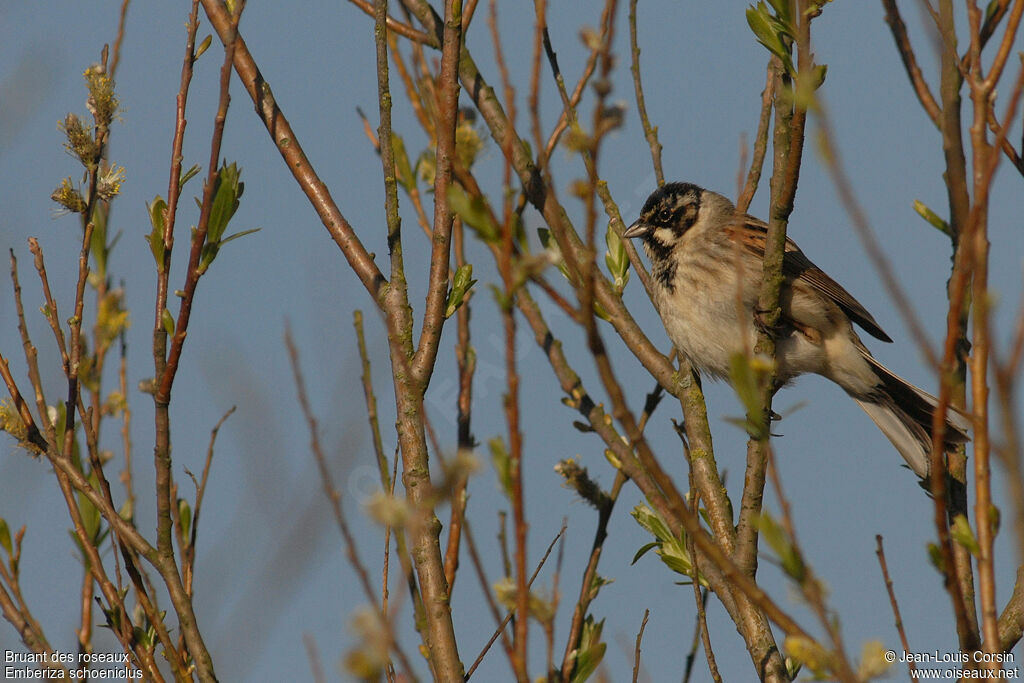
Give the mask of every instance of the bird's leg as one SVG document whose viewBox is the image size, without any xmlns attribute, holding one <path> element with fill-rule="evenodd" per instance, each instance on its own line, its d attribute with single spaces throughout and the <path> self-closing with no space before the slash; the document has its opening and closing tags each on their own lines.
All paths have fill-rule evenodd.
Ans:
<svg viewBox="0 0 1024 683">
<path fill-rule="evenodd" d="M 766 333 L 774 339 L 777 339 L 790 329 L 789 325 L 784 323 L 781 316 L 777 316 L 775 324 L 769 323 L 770 315 L 778 310 L 774 311 L 763 309 L 756 306 L 753 309 L 753 321 L 756 328 L 759 332 Z"/>
</svg>

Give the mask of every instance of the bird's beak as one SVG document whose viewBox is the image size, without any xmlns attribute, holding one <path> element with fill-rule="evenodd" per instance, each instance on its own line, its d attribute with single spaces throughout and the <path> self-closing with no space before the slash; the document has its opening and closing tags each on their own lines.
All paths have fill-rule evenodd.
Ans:
<svg viewBox="0 0 1024 683">
<path fill-rule="evenodd" d="M 626 238 L 634 238 L 641 237 L 647 234 L 649 230 L 648 226 L 644 224 L 639 220 L 628 227 L 622 235 Z"/>
</svg>

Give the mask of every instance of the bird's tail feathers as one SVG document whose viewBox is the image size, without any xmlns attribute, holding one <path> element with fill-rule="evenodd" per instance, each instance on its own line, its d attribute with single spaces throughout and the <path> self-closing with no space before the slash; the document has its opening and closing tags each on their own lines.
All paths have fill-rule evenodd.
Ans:
<svg viewBox="0 0 1024 683">
<path fill-rule="evenodd" d="M 865 355 L 880 382 L 875 391 L 866 396 L 854 398 L 897 449 L 914 472 L 923 479 L 929 476 L 933 418 L 938 401 L 935 397 L 907 382 L 890 371 L 870 355 Z M 951 407 L 947 409 L 944 443 L 947 450 L 968 441 L 969 422 L 966 416 Z"/>
</svg>

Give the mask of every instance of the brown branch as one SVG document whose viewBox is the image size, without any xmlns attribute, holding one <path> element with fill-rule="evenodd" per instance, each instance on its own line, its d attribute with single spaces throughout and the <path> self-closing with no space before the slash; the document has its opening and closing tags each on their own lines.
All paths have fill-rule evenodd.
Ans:
<svg viewBox="0 0 1024 683">
<path fill-rule="evenodd" d="M 384 29 L 387 0 L 377 0 L 375 18 L 376 75 L 378 84 L 379 130 L 390 258 L 391 282 L 378 301 L 387 322 L 399 437 L 403 462 L 403 481 L 408 499 L 418 514 L 409 533 L 413 539 L 412 558 L 415 562 L 426 616 L 424 637 L 434 677 L 448 680 L 461 676 L 463 669 L 458 653 L 439 538 L 440 524 L 433 511 L 434 504 L 425 431 L 426 418 L 423 397 L 436 352 L 440 329 L 430 329 L 433 307 L 428 303 L 419 352 L 414 352 L 412 340 L 412 317 L 405 274 L 393 150 L 387 40 Z M 443 251 L 435 241 L 433 259 L 443 252 L 444 264 L 431 263 L 430 287 L 447 285 L 450 215 L 444 207 L 435 209 L 435 235 L 445 242 Z M 447 26 L 440 32 L 449 61 L 453 50 L 461 43 L 450 44 L 452 35 L 458 35 L 460 26 Z M 450 25 L 452 8 L 446 9 L 446 20 Z M 447 213 L 448 226 L 442 226 Z M 441 318 L 443 323 L 443 296 Z"/>
<path fill-rule="evenodd" d="M 385 20 L 386 24 L 388 30 L 415 42 L 429 45 L 433 47 L 438 47 L 439 43 L 435 37 L 420 31 L 409 25 L 401 22 L 388 15 Z M 365 0 L 350 0 L 350 2 L 370 17 L 375 17 L 375 3 Z"/>
<path fill-rule="evenodd" d="M 582 634 L 582 630 L 588 609 L 595 595 L 593 588 L 597 573 L 597 568 L 607 537 L 607 529 L 615 503 L 627 477 L 619 470 L 611 489 L 603 500 L 604 504 L 598 510 L 598 521 L 590 554 L 582 576 L 579 593 L 575 605 L 562 663 L 561 670 L 563 680 L 569 680 L 576 663 L 576 656 Z"/>
<path fill-rule="evenodd" d="M 120 53 L 121 47 L 125 33 L 126 20 L 128 8 L 130 0 L 123 0 L 120 11 L 117 31 L 111 55 L 109 70 L 109 76 L 113 79 L 116 75 L 120 59 Z"/>
<path fill-rule="evenodd" d="M 473 567 L 476 573 L 481 590 L 496 625 L 496 630 L 468 670 L 464 679 L 467 682 L 482 660 L 484 656 L 499 635 L 501 637 L 507 660 L 511 665 L 514 656 L 514 652 L 511 640 L 504 626 L 508 622 L 504 622 L 498 606 L 494 598 L 492 586 L 488 580 L 471 529 L 468 519 L 465 524 L 464 531 Z"/>
<path fill-rule="evenodd" d="M 1012 594 L 999 618 L 1000 649 L 1005 652 L 1009 652 L 1020 640 L 1024 631 L 1024 566 L 1018 566 L 1016 579 Z"/>
<path fill-rule="evenodd" d="M 686 547 L 690 557 L 692 569 L 691 577 L 696 607 L 696 626 L 692 648 L 687 657 L 687 663 L 684 681 L 689 681 L 699 641 L 702 644 L 711 677 L 715 683 L 723 683 L 717 664 L 710 638 L 710 634 L 707 623 L 706 610 L 708 591 L 702 590 L 700 581 L 701 573 L 699 556 L 692 536 L 688 535 L 686 539 Z M 700 497 L 693 474 L 693 469 L 691 465 L 689 472 L 690 498 L 693 509 L 699 511 Z M 684 453 L 688 461 L 692 461 L 692 456 L 685 441 L 685 433 L 679 425 L 674 425 L 683 442 Z"/>
<path fill-rule="evenodd" d="M 34 264 L 40 279 L 46 304 L 44 314 L 54 334 L 58 350 L 61 356 L 63 369 L 66 377 L 70 368 L 70 360 L 65 339 L 58 312 L 57 304 L 51 290 L 44 260 L 43 252 L 36 238 L 30 237 L 28 241 L 30 251 L 34 257 Z"/>
<path fill-rule="evenodd" d="M 38 428 L 28 405 L 21 393 L 13 376 L 10 371 L 7 359 L 0 352 L 0 377 L 4 382 L 26 430 L 25 442 L 34 446 L 41 451 L 47 451 L 48 443 Z M 16 261 L 11 250 L 12 266 L 12 276 L 14 280 L 16 293 L 21 289 L 17 286 L 16 269 Z"/>
<path fill-rule="evenodd" d="M 781 316 L 782 265 L 788 220 L 793 208 L 802 158 L 806 110 L 784 96 L 798 87 L 783 70 L 782 61 L 775 57 L 771 59 L 778 80 L 774 89 L 775 116 L 773 142 L 774 155 L 771 182 L 771 209 L 754 323 L 760 323 L 754 352 L 774 359 L 776 351 L 775 340 L 770 330 L 778 326 Z M 753 581 L 757 570 L 758 523 L 761 515 L 765 475 L 770 455 L 770 427 L 773 395 L 778 388 L 774 371 L 770 371 L 759 388 L 759 411 L 746 413 L 749 433 L 744 481 L 732 559 Z M 749 643 L 775 655 L 772 659 L 754 662 L 765 667 L 759 671 L 761 676 L 786 679 L 786 672 L 769 626 L 762 614 L 748 608 L 742 610 L 744 635 Z M 798 2 L 796 14 L 799 18 L 797 44 L 799 71 L 797 80 L 809 77 L 813 66 L 809 52 L 809 19 L 804 12 L 805 6 Z"/>
<path fill-rule="evenodd" d="M 894 584 L 889 574 L 883 546 L 883 539 L 882 535 L 876 535 L 876 553 L 893 613 L 895 624 L 904 652 L 912 652 L 907 637 L 894 590 Z M 912 659 L 908 659 L 908 669 L 911 679 L 915 679 L 916 665 Z"/>
<path fill-rule="evenodd" d="M 942 125 L 942 113 L 932 94 L 917 62 L 906 28 L 895 0 L 882 0 L 882 4 L 885 10 L 885 20 L 889 27 L 911 85 L 921 105 L 935 126 L 941 129 Z"/>
<path fill-rule="evenodd" d="M 637 0 L 630 0 L 628 18 L 629 28 L 631 63 L 631 71 L 638 111 L 646 139 L 649 147 L 658 186 L 662 186 L 665 182 L 661 156 L 662 148 L 657 136 L 657 127 L 652 126 L 648 117 L 642 83 L 639 60 L 641 50 L 640 49 L 637 35 L 636 14 Z"/>
<path fill-rule="evenodd" d="M 982 623 L 982 647 L 987 654 L 998 652 L 999 638 L 996 608 L 994 560 L 994 531 L 992 519 L 989 418 L 989 391 L 988 378 L 991 347 L 990 295 L 988 288 L 989 264 L 988 213 L 992 174 L 1000 157 L 997 148 L 990 148 L 987 136 L 987 123 L 992 114 L 992 93 L 1001 75 L 1010 43 L 1014 38 L 1024 4 L 1018 0 L 1011 14 L 1003 43 L 995 58 L 990 74 L 984 78 L 980 58 L 981 11 L 971 3 L 967 11 L 970 29 L 970 72 L 967 77 L 973 108 L 973 120 L 970 130 L 974 164 L 973 189 L 974 199 L 965 236 L 970 245 L 971 297 L 974 309 L 972 317 L 972 352 L 970 358 L 974 442 L 975 508 L 978 547 L 977 560 Z M 1010 104 L 1012 112 L 1020 93 L 1020 84 Z M 997 665 L 987 661 L 988 669 L 995 669 Z"/>
<path fill-rule="evenodd" d="M 234 41 L 234 67 L 244 87 L 256 106 L 257 113 L 267 128 L 285 164 L 317 212 L 329 234 L 342 251 L 353 270 L 376 302 L 386 281 L 370 255 L 331 197 L 327 187 L 313 169 L 286 117 L 274 98 L 270 86 L 263 78 L 243 38 L 239 34 Z M 214 0 L 202 0 L 203 8 L 223 43 L 232 40 L 231 17 L 222 4 Z"/>
<path fill-rule="evenodd" d="M 327 461 L 319 440 L 318 422 L 312 411 L 299 361 L 298 352 L 289 330 L 285 331 L 285 342 L 288 353 L 299 402 L 310 433 L 310 448 L 317 464 L 324 493 L 331 505 L 332 512 L 343 538 L 349 563 L 355 571 L 365 597 L 371 606 L 377 603 L 375 591 L 371 584 L 368 571 L 360 559 L 355 538 L 349 527 L 343 511 L 340 492 L 334 484 Z M 405 670 L 407 675 L 416 680 L 415 674 L 410 661 L 394 637 L 387 613 L 377 608 L 378 616 L 386 627 L 389 651 L 394 651 Z"/>
<path fill-rule="evenodd" d="M 470 301 L 466 300 L 456 311 L 457 341 L 455 350 L 459 390 L 456 403 L 457 447 L 457 458 L 469 457 L 476 445 L 471 430 L 472 398 L 473 379 L 476 366 L 476 356 L 470 345 Z M 467 478 L 465 474 L 461 474 L 453 486 L 448 541 L 445 556 L 445 572 L 450 592 L 453 591 L 458 566 L 461 534 L 468 496 L 466 492 Z M 464 227 L 461 220 L 456 218 L 453 228 L 454 256 L 457 270 L 465 265 L 464 242 Z"/>
<path fill-rule="evenodd" d="M 640 664 L 641 644 L 644 631 L 646 627 L 649 615 L 649 609 L 645 609 L 640 627 L 636 637 L 636 642 L 634 650 L 634 661 L 632 673 L 632 682 L 637 683 L 640 669 Z"/>
<path fill-rule="evenodd" d="M 26 530 L 24 526 L 14 535 L 12 552 L 8 557 L 9 566 L 0 560 L 0 607 L 5 618 L 14 626 L 26 647 L 37 653 L 52 652 L 51 648 L 42 627 L 35 618 L 24 599 L 21 589 L 19 571 L 22 549 L 22 544 Z"/>
<path fill-rule="evenodd" d="M 213 459 L 215 442 L 220 429 L 226 420 L 235 412 L 236 407 L 232 406 L 218 421 L 212 429 L 206 457 L 200 481 L 191 476 L 196 487 L 196 495 L 192 515 L 189 537 L 180 549 L 182 554 L 182 568 L 183 582 L 186 593 L 191 596 L 193 593 L 192 584 L 194 569 L 198 527 L 203 500 Z"/>
<path fill-rule="evenodd" d="M 424 315 L 419 343 L 411 364 L 412 379 L 425 387 L 434 368 L 445 317 L 446 299 L 448 288 L 452 225 L 454 214 L 448 202 L 448 189 L 452 182 L 459 97 L 458 65 L 462 41 L 462 0 L 451 0 L 445 3 L 445 13 L 437 109 L 434 194 L 434 214 L 431 258 Z"/>
<path fill-rule="evenodd" d="M 616 450 L 615 441 L 622 445 L 618 435 L 613 436 L 591 416 L 591 423 L 622 460 L 624 468 L 677 532 L 681 524 L 700 537 L 699 545 L 741 592 L 762 608 L 789 633 L 800 627 L 781 612 L 753 582 L 744 579 L 714 541 L 702 530 L 669 478 L 659 466 L 642 439 L 636 442 L 632 427 L 626 421 L 628 437 L 640 448 L 641 462 L 637 462 L 629 449 Z M 585 248 L 569 224 L 551 189 L 546 186 L 523 145 L 515 134 L 503 109 L 477 68 L 470 54 L 464 50 L 460 66 L 460 78 L 489 127 L 493 138 L 500 144 L 511 137 L 513 143 L 508 150 L 513 167 L 519 175 L 527 197 L 540 211 L 558 239 L 571 272 L 575 272 L 575 254 Z M 674 394 L 685 396 L 684 411 L 689 423 L 689 414 L 704 412 L 689 401 L 696 384 L 686 367 L 686 376 L 680 376 L 644 336 L 605 279 L 595 273 L 595 298 L 609 313 L 611 323 L 636 356 Z M 409 0 L 407 4 L 429 31 L 439 20 L 429 6 L 418 0 Z M 691 441 L 697 441 L 696 460 L 706 465 L 710 458 L 710 434 L 705 425 Z M 724 503 L 711 513 L 712 519 L 727 533 L 732 528 Z M 576 397 L 578 378 L 568 373 L 559 378 L 564 391 Z M 551 348 L 549 332 L 545 329 L 537 338 L 546 350 Z M 628 421 L 628 412 L 616 402 L 615 418 Z M 725 491 L 720 488 L 712 494 L 721 500 Z M 562 241 L 567 241 L 574 251 L 568 254 Z M 705 468 L 702 475 L 710 476 Z M 528 319 L 532 313 L 524 312 Z M 526 298 L 520 293 L 519 300 Z"/>
<path fill-rule="evenodd" d="M 988 75 L 984 78 L 983 89 L 989 92 L 993 90 L 1002 76 L 1003 71 L 1017 36 L 1017 32 L 1024 10 L 1024 0 L 1015 0 L 1002 41 L 990 67 Z M 979 52 L 982 44 L 981 37 L 981 30 L 977 29 Z M 977 73 L 981 73 L 980 68 Z"/>
<path fill-rule="evenodd" d="M 383 276 L 313 169 L 242 39 L 235 39 L 234 63 L 235 69 L 288 167 L 353 269 L 384 314 L 388 330 L 397 412 L 401 417 L 398 423 L 399 439 L 403 459 L 405 488 L 413 507 L 420 511 L 422 518 L 413 529 L 413 552 L 427 613 L 430 652 L 435 675 L 454 679 L 461 671 L 447 597 L 447 589 L 438 539 L 440 524 L 424 503 L 430 500 L 429 470 L 422 419 L 422 387 L 408 386 L 408 359 L 411 352 L 411 326 L 404 275 L 388 287 Z M 378 88 L 389 103 L 390 97 L 382 77 L 386 77 L 387 61 L 383 6 L 378 2 L 377 60 Z M 232 39 L 231 21 L 223 5 L 216 0 L 202 0 L 207 15 L 223 41 Z M 390 151 L 390 140 L 381 134 L 382 164 Z M 397 229 L 397 211 L 389 212 L 391 230 Z M 392 251 L 392 270 L 401 274 L 400 259 L 397 263 Z M 384 175 L 394 179 L 393 171 Z"/>
<path fill-rule="evenodd" d="M 531 62 L 529 95 L 528 104 L 531 132 L 535 149 L 540 153 L 544 148 L 544 144 L 540 114 L 540 82 L 542 55 L 545 39 L 550 44 L 550 38 L 547 32 L 547 0 L 534 0 L 535 20 L 533 48 Z M 543 172 L 547 164 L 539 156 L 538 163 Z"/>
<path fill-rule="evenodd" d="M 766 79 L 765 86 L 762 92 L 762 102 L 757 131 L 754 143 L 754 152 L 746 178 L 735 204 L 739 213 L 746 213 L 757 189 L 760 179 L 767 150 L 768 134 L 776 80 L 773 65 L 771 59 L 766 69 Z"/>
<path fill-rule="evenodd" d="M 810 637 L 795 621 L 772 601 L 757 585 L 742 574 L 719 545 L 721 537 L 713 538 L 701 526 L 700 522 L 690 508 L 677 499 L 670 505 L 646 468 L 660 469 L 648 450 L 643 468 L 632 451 L 612 425 L 602 407 L 591 400 L 578 375 L 573 371 L 561 347 L 544 321 L 536 304 L 524 290 L 518 298 L 520 310 L 533 330 L 536 341 L 542 349 L 563 390 L 571 399 L 575 408 L 586 418 L 591 426 L 622 464 L 624 473 L 634 480 L 653 506 L 668 522 L 673 533 L 678 534 L 682 528 L 694 535 L 698 549 L 707 554 L 709 565 L 721 568 L 723 580 L 729 581 L 733 587 L 745 594 L 788 634 Z M 721 599 L 732 616 L 731 590 L 719 585 Z M 689 439 L 695 463 L 708 456 L 693 449 L 693 439 Z"/>
<path fill-rule="evenodd" d="M 523 486 L 523 437 L 520 425 L 519 400 L 519 378 L 516 360 L 516 323 L 513 305 L 517 286 L 513 269 L 514 241 L 513 213 L 510 193 L 506 192 L 503 207 L 498 265 L 504 290 L 500 305 L 504 335 L 504 355 L 507 389 L 503 404 L 508 433 L 511 483 L 509 494 L 512 507 L 514 531 L 514 577 L 516 584 L 516 618 L 513 631 L 513 653 L 512 666 L 518 680 L 522 683 L 528 682 L 529 588 L 527 577 L 527 525 L 525 517 L 525 492 Z M 488 18 L 495 58 L 509 107 L 509 119 L 514 127 L 516 115 L 514 104 L 515 93 L 512 88 L 500 40 L 496 1 L 490 0 Z M 512 172 L 507 149 L 512 139 L 500 140 L 504 153 L 504 187 L 511 188 Z"/>
<path fill-rule="evenodd" d="M 495 640 L 503 633 L 505 628 L 517 612 L 510 610 L 506 614 L 467 672 L 462 681 L 468 681 Z M 532 573 L 529 577 L 527 583 L 527 591 L 531 588 L 557 542 L 562 538 L 566 530 L 565 522 L 552 540 Z M 529 614 L 523 613 L 518 616 L 517 621 L 529 619 Z"/>
<path fill-rule="evenodd" d="M 388 457 L 384 452 L 379 423 L 377 404 L 372 382 L 371 366 L 364 333 L 362 311 L 356 310 L 353 314 L 353 320 L 362 367 L 362 381 L 368 420 L 381 483 L 383 490 L 393 493 L 396 477 L 389 473 Z M 395 536 L 397 554 L 413 604 L 416 624 L 420 625 L 425 623 L 425 614 L 421 595 L 417 585 L 416 578 L 408 548 L 404 529 L 397 528 L 392 530 Z M 396 452 L 394 466 L 397 467 L 398 456 Z"/>
<path fill-rule="evenodd" d="M 302 634 L 302 639 L 310 666 L 312 678 L 315 683 L 326 683 L 326 679 L 316 643 L 315 638 L 308 632 Z"/>
<path fill-rule="evenodd" d="M 563 103 L 563 110 L 544 147 L 543 156 L 539 157 L 538 166 L 545 167 L 561 136 L 570 123 L 576 120 L 575 109 L 581 99 L 586 86 L 590 79 L 596 67 L 599 54 L 599 44 L 592 47 L 582 73 L 571 95 L 567 93 L 563 76 L 558 66 L 557 58 L 550 41 L 550 34 L 545 26 L 543 33 L 543 42 L 548 60 L 551 66 L 557 87 Z"/>
<path fill-rule="evenodd" d="M 826 601 L 826 590 L 808 562 L 799 542 L 792 516 L 790 503 L 782 488 L 774 451 L 769 445 L 767 449 L 769 478 L 782 513 L 783 528 L 792 551 L 799 563 L 799 568 L 790 577 L 797 581 L 803 596 L 817 617 L 823 629 L 829 637 L 832 647 L 830 666 L 837 679 L 854 683 L 861 680 L 854 672 L 846 653 L 839 625 L 839 618 L 829 610 Z"/>
<path fill-rule="evenodd" d="M 38 355 L 36 347 L 32 343 L 24 313 L 20 282 L 18 278 L 17 261 L 12 248 L 10 252 L 11 268 L 11 274 L 18 321 L 18 327 L 21 338 L 29 376 L 30 383 L 34 390 L 36 406 L 43 428 L 46 433 L 46 441 L 50 443 L 56 443 L 56 436 L 54 426 L 49 417 L 49 413 L 37 359 Z M 19 407 L 19 413 L 24 415 Z"/>
</svg>

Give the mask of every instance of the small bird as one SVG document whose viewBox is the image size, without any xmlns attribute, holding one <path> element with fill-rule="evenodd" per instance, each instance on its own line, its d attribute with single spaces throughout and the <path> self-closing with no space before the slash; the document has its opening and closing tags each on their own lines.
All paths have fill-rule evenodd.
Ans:
<svg viewBox="0 0 1024 683">
<path fill-rule="evenodd" d="M 640 238 L 652 265 L 653 302 L 676 349 L 702 372 L 719 379 L 729 377 L 731 356 L 755 346 L 758 325 L 754 322 L 766 245 L 767 223 L 739 212 L 726 197 L 690 183 L 669 183 L 656 190 L 644 203 L 639 219 L 624 232 L 626 238 Z M 803 373 L 816 373 L 838 384 L 857 402 L 893 444 L 917 476 L 925 480 L 929 474 L 932 422 L 938 399 L 895 375 L 872 356 L 853 328 L 853 322 L 881 341 L 893 341 L 855 298 L 810 261 L 793 241 L 787 239 L 784 254 L 780 325 L 773 330 L 776 340 L 777 381 L 784 385 Z M 967 441 L 968 422 L 962 414 L 948 410 L 944 440 L 947 449 Z"/>
</svg>

